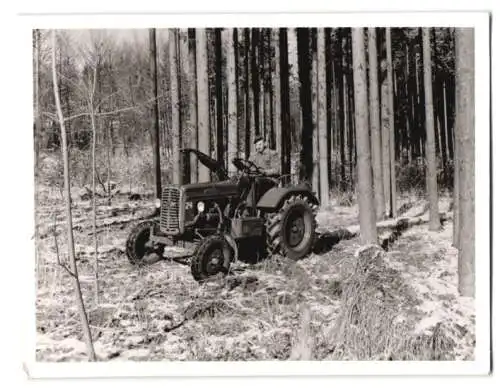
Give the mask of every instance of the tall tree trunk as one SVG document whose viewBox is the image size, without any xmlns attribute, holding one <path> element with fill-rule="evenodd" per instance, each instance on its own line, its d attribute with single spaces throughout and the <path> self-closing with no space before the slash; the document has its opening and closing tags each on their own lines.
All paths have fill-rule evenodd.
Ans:
<svg viewBox="0 0 500 390">
<path fill-rule="evenodd" d="M 274 58 L 272 74 L 272 81 L 274 93 L 274 119 L 275 149 L 283 162 L 282 153 L 282 138 L 281 134 L 282 130 L 281 124 L 282 124 L 281 112 L 280 79 L 280 28 L 272 28 L 272 43 L 274 54 Z M 288 69 L 286 69 L 286 73 L 288 74 Z"/>
<path fill-rule="evenodd" d="M 55 32 L 53 29 L 52 34 L 52 69 L 53 87 L 56 107 L 61 134 L 61 145 L 63 157 L 64 185 L 65 204 L 67 229 L 67 240 L 71 272 L 74 285 L 75 297 L 77 305 L 84 338 L 87 349 L 88 356 L 90 361 L 96 361 L 96 356 L 89 326 L 88 319 L 83 300 L 79 279 L 75 253 L 73 231 L 70 181 L 69 160 L 65 124 L 61 106 L 58 85 L 56 67 L 56 39 Z"/>
<path fill-rule="evenodd" d="M 250 67 L 250 49 L 251 45 L 250 38 L 250 29 L 245 27 L 244 31 L 245 51 L 244 50 L 245 59 L 244 57 L 245 89 L 246 93 L 245 94 L 245 157 L 249 158 L 251 151 L 251 147 L 252 141 L 251 135 L 253 131 L 252 121 L 253 117 L 252 104 L 252 95 Z"/>
<path fill-rule="evenodd" d="M 299 63 L 300 99 L 302 118 L 301 144 L 302 146 L 300 156 L 300 180 L 308 183 L 312 186 L 313 166 L 313 141 L 312 137 L 313 133 L 313 109 L 311 97 L 311 58 L 309 38 L 310 34 L 308 28 L 297 28 L 297 42 Z"/>
<path fill-rule="evenodd" d="M 195 32 L 196 36 L 196 64 L 197 86 L 197 110 L 198 132 L 198 146 L 200 151 L 210 156 L 210 124 L 209 109 L 210 105 L 209 98 L 208 73 L 207 42 L 206 30 L 203 28 L 197 28 Z M 210 182 L 210 170 L 199 161 L 198 166 L 199 182 Z"/>
<path fill-rule="evenodd" d="M 197 112 L 196 106 L 197 102 L 196 85 L 196 47 L 194 39 L 194 32 L 190 28 L 187 32 L 188 46 L 187 82 L 189 90 L 188 101 L 188 118 L 190 133 L 190 147 L 193 149 L 198 149 L 198 135 Z M 197 158 L 191 152 L 190 161 L 190 179 L 191 183 L 197 183 L 198 179 Z"/>
<path fill-rule="evenodd" d="M 317 33 L 317 84 L 318 96 L 317 100 L 318 108 L 318 132 L 319 154 L 320 194 L 321 194 L 320 198 L 322 206 L 327 206 L 329 202 L 328 164 L 328 150 L 327 127 L 327 121 L 326 116 L 327 112 L 326 101 L 327 103 L 326 88 L 326 72 L 325 49 L 325 28 L 318 28 Z"/>
<path fill-rule="evenodd" d="M 270 52 L 269 37 L 270 29 L 267 28 L 262 30 L 261 43 L 261 51 L 262 55 L 261 59 L 262 65 L 262 73 L 263 75 L 262 80 L 263 102 L 263 125 L 266 135 L 265 135 L 269 146 L 275 149 L 273 141 L 274 137 L 272 119 L 272 97 L 271 74 L 271 68 L 269 65 Z"/>
<path fill-rule="evenodd" d="M 41 148 L 42 142 L 42 131 L 40 109 L 40 30 L 34 28 L 33 32 L 34 46 L 34 56 L 33 54 L 34 62 L 34 119 L 35 123 L 34 130 L 34 152 L 35 172 L 37 175 L 39 163 L 39 153 Z"/>
<path fill-rule="evenodd" d="M 394 219 L 397 217 L 396 194 L 395 160 L 395 142 L 394 138 L 395 133 L 394 120 L 394 105 L 393 98 L 394 94 L 393 81 L 392 48 L 391 37 L 391 29 L 386 27 L 387 67 L 388 89 L 388 108 L 389 130 L 390 158 L 390 187 L 391 215 Z"/>
<path fill-rule="evenodd" d="M 327 144 L 327 174 L 328 188 L 331 188 L 333 180 L 333 165 L 334 149 L 335 145 L 333 131 L 336 127 L 336 115 L 335 111 L 336 105 L 335 75 L 332 64 L 332 28 L 325 28 L 325 77 L 326 99 L 326 122 Z"/>
<path fill-rule="evenodd" d="M 383 218 L 385 211 L 385 206 L 384 191 L 382 173 L 381 143 L 380 124 L 378 77 L 378 62 L 376 42 L 376 32 L 375 28 L 368 28 L 369 59 L 370 103 L 370 122 L 371 138 L 370 140 L 371 146 L 373 177 L 376 208 L 376 216 L 378 220 Z"/>
<path fill-rule="evenodd" d="M 277 139 L 277 143 L 281 144 L 281 175 L 291 175 L 291 143 L 292 135 L 290 125 L 290 101 L 289 78 L 288 42 L 287 28 L 279 28 L 279 68 L 280 88 L 275 91 L 280 92 L 280 126 L 275 127 L 281 129 L 281 137 Z M 292 179 L 288 176 L 285 176 L 284 183 L 290 183 Z M 278 101 L 278 96 L 276 98 Z"/>
<path fill-rule="evenodd" d="M 96 307 L 99 303 L 99 294 L 98 249 L 97 224 L 97 215 L 96 192 L 96 145 L 97 135 L 94 108 L 94 91 L 92 91 L 90 95 L 89 104 L 88 103 L 91 122 L 92 132 L 92 224 L 93 232 L 92 232 L 94 244 L 94 296 Z M 94 69 L 94 80 L 96 79 L 97 71 L 96 73 L 97 66 Z"/>
<path fill-rule="evenodd" d="M 173 28 L 169 29 L 169 51 L 170 73 L 172 120 L 172 173 L 173 171 L 172 180 L 173 184 L 181 184 L 181 171 L 180 152 L 179 150 L 182 144 L 181 141 L 181 126 L 180 103 L 180 86 L 179 79 L 178 56 L 179 51 L 178 30 Z"/>
<path fill-rule="evenodd" d="M 265 29 L 259 29 L 258 50 L 258 65 L 260 77 L 259 80 L 259 127 L 261 131 L 261 134 L 267 142 L 269 141 L 268 134 L 269 129 L 266 126 L 266 112 L 265 105 L 266 107 L 265 84 L 266 75 L 265 70 L 264 48 L 265 34 Z"/>
<path fill-rule="evenodd" d="M 456 89 L 456 136 L 460 145 L 458 162 L 459 166 L 459 205 L 458 209 L 459 221 L 459 257 L 458 261 L 459 293 L 463 296 L 475 297 L 475 167 L 474 112 L 475 108 L 474 85 L 474 30 L 470 28 L 456 28 Z"/>
<path fill-rule="evenodd" d="M 405 46 L 405 74 L 404 81 L 405 87 L 406 111 L 405 120 L 406 130 L 405 141 L 406 159 L 405 163 L 411 163 L 412 159 L 411 144 L 411 131 L 410 124 L 412 123 L 411 116 L 411 112 L 409 108 L 410 102 L 409 80 L 410 65 L 409 62 L 409 46 L 408 41 Z"/>
<path fill-rule="evenodd" d="M 98 79 L 100 84 L 100 68 L 99 64 L 100 60 L 93 68 L 92 81 L 92 85 L 89 85 L 88 98 L 88 108 L 90 116 L 92 132 L 92 223 L 94 247 L 94 297 L 96 306 L 99 306 L 99 295 L 98 248 L 97 225 L 97 214 L 96 191 L 96 176 L 97 172 L 96 159 L 96 152 L 97 134 L 94 102 L 95 98 L 96 87 Z M 109 176 L 107 180 L 109 181 Z"/>
<path fill-rule="evenodd" d="M 372 183 L 371 164 L 371 155 L 369 133 L 368 106 L 365 50 L 364 37 L 364 28 L 352 28 L 352 35 L 353 72 L 355 95 L 355 113 L 356 117 L 355 121 L 358 152 L 357 154 L 358 182 L 359 219 L 360 221 L 360 239 L 362 244 L 378 244 L 375 214 L 374 210 L 375 203 Z"/>
<path fill-rule="evenodd" d="M 216 104 L 216 142 L 217 160 L 224 162 L 224 138 L 223 115 L 223 96 L 222 73 L 222 28 L 215 28 L 215 82 Z"/>
<path fill-rule="evenodd" d="M 446 90 L 445 83 L 444 80 L 442 85 L 443 99 L 443 104 L 442 102 L 443 110 L 443 115 L 442 130 L 441 128 L 442 134 L 442 153 L 444 161 L 443 164 L 445 166 L 448 161 L 449 157 L 448 152 L 448 142 L 447 138 L 448 130 L 447 105 Z"/>
<path fill-rule="evenodd" d="M 161 176 L 160 153 L 159 119 L 158 83 L 157 66 L 156 30 L 153 28 L 149 30 L 150 58 L 150 69 L 152 81 L 154 102 L 152 106 L 153 122 L 154 123 L 153 130 L 153 152 L 154 160 L 155 182 L 155 191 L 157 199 L 161 197 Z M 172 46 L 172 40 L 169 46 Z M 170 37 L 172 37 L 171 33 Z"/>
<path fill-rule="evenodd" d="M 251 76 L 252 83 L 253 105 L 252 110 L 253 108 L 254 120 L 253 126 L 254 132 L 254 136 L 262 135 L 260 125 L 260 109 L 259 111 L 260 103 L 260 80 L 258 56 L 259 30 L 258 28 L 251 28 L 251 68 L 252 78 Z M 253 141 L 252 146 L 253 148 Z"/>
<path fill-rule="evenodd" d="M 338 146 L 340 154 L 340 191 L 342 192 L 346 191 L 345 152 L 345 102 L 344 79 L 344 71 L 343 67 L 344 59 L 344 52 L 342 43 L 343 39 L 341 33 L 344 30 L 339 29 L 337 40 L 337 46 L 336 53 L 340 56 L 339 60 L 334 62 L 334 66 L 336 69 L 338 88 L 338 97 L 339 107 L 338 111 L 339 115 L 338 120 L 338 126 L 337 130 L 339 135 L 339 141 Z"/>
<path fill-rule="evenodd" d="M 433 96 L 432 85 L 431 50 L 430 41 L 430 33 L 429 28 L 422 28 L 423 48 L 424 74 L 425 105 L 426 119 L 426 149 L 427 171 L 427 187 L 430 210 L 429 230 L 436 231 L 440 229 L 440 222 L 438 202 L 438 191 L 436 167 L 436 154 L 435 139 L 434 116 Z"/>
<path fill-rule="evenodd" d="M 319 171 L 319 155 L 318 122 L 318 64 L 317 41 L 317 29 L 313 28 L 310 32 L 310 38 L 312 61 L 312 70 L 311 74 L 312 82 L 311 94 L 312 102 L 312 124 L 313 152 L 312 159 L 313 157 L 312 187 L 314 192 L 319 196 L 320 194 Z"/>
<path fill-rule="evenodd" d="M 226 49 L 226 74 L 228 90 L 228 134 L 227 138 L 228 152 L 228 170 L 230 174 L 236 174 L 236 169 L 232 163 L 233 158 L 237 157 L 238 146 L 237 99 L 236 67 L 235 64 L 235 49 L 237 42 L 234 38 L 235 29 L 230 28 L 224 30 L 224 45 Z"/>
</svg>

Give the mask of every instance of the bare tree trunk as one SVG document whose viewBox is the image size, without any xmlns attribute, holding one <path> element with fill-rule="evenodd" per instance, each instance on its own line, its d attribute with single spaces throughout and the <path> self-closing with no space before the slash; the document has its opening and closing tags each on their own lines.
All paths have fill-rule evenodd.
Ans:
<svg viewBox="0 0 500 390">
<path fill-rule="evenodd" d="M 237 157 L 238 153 L 238 133 L 237 100 L 236 68 L 235 63 L 235 47 L 237 43 L 234 38 L 235 29 L 228 29 L 224 30 L 224 42 L 226 50 L 226 73 L 228 89 L 228 136 L 227 140 L 228 148 L 228 170 L 230 174 L 236 174 L 236 169 L 232 163 L 233 158 Z"/>
<path fill-rule="evenodd" d="M 153 136 L 153 151 L 154 161 L 156 198 L 161 198 L 161 176 L 160 153 L 159 123 L 159 113 L 158 90 L 157 60 L 156 39 L 156 29 L 153 28 L 149 30 L 150 58 L 150 68 L 153 87 L 153 94 L 154 98 L 153 107 L 153 119 L 154 123 Z"/>
<path fill-rule="evenodd" d="M 356 144 L 359 149 L 357 153 L 358 181 L 358 194 L 360 229 L 360 238 L 362 244 L 377 244 L 378 242 L 374 209 L 375 202 L 374 198 L 371 168 L 371 155 L 369 134 L 368 103 L 364 33 L 364 28 L 352 28 L 352 43 L 355 107 Z"/>
<path fill-rule="evenodd" d="M 94 255 L 94 284 L 95 302 L 96 306 L 99 305 L 99 300 L 98 255 L 97 219 L 96 189 L 96 175 L 97 171 L 96 162 L 96 147 L 97 135 L 95 119 L 94 104 L 94 99 L 98 74 L 98 70 L 99 62 L 94 66 L 93 73 L 92 86 L 89 87 L 88 106 L 90 115 L 92 131 L 92 203 L 93 225 Z"/>
<path fill-rule="evenodd" d="M 370 105 L 370 121 L 371 137 L 370 141 L 371 145 L 372 161 L 374 187 L 376 206 L 376 217 L 378 221 L 383 218 L 385 213 L 385 200 L 382 173 L 381 141 L 380 124 L 379 96 L 378 79 L 378 66 L 376 40 L 376 32 L 375 28 L 368 28 L 369 59 Z"/>
<path fill-rule="evenodd" d="M 313 168 L 313 141 L 312 137 L 313 119 L 313 107 L 311 97 L 311 67 L 309 30 L 306 28 L 297 28 L 297 40 L 298 56 L 301 60 L 298 62 L 299 68 L 300 92 L 300 100 L 302 119 L 301 144 L 300 161 L 300 180 L 306 182 L 310 185 L 312 184 Z"/>
<path fill-rule="evenodd" d="M 320 193 L 319 172 L 319 151 L 318 128 L 318 57 L 316 41 L 317 33 L 317 29 L 314 28 L 310 30 L 311 51 L 312 57 L 312 86 L 311 90 L 312 104 L 312 116 L 313 150 L 313 156 L 312 154 L 313 161 L 312 184 L 313 190 L 319 197 Z"/>
<path fill-rule="evenodd" d="M 474 155 L 475 151 L 474 128 L 474 32 L 473 28 L 456 28 L 455 32 L 456 36 L 456 64 L 457 70 L 456 105 L 456 137 L 460 145 L 459 166 L 460 175 L 459 180 L 459 259 L 458 264 L 459 286 L 459 293 L 463 296 L 475 297 L 475 291 L 475 196 L 475 166 Z M 461 221 L 468 221 L 466 224 Z"/>
<path fill-rule="evenodd" d="M 290 101 L 289 78 L 288 42 L 287 28 L 279 28 L 279 68 L 280 88 L 275 91 L 281 94 L 275 98 L 280 100 L 280 126 L 275 128 L 279 128 L 281 136 L 277 139 L 277 143 L 281 144 L 281 175 L 290 175 L 291 173 L 291 145 L 292 133 L 290 127 Z M 288 176 L 284 180 L 285 183 L 290 183 L 292 179 Z"/>
<path fill-rule="evenodd" d="M 387 69 L 388 91 L 388 110 L 389 128 L 390 160 L 390 187 L 391 215 L 393 218 L 397 217 L 397 208 L 396 201 L 397 193 L 396 188 L 395 165 L 395 145 L 394 108 L 393 95 L 394 97 L 393 76 L 392 53 L 391 33 L 391 29 L 386 27 L 386 37 L 387 59 Z"/>
<path fill-rule="evenodd" d="M 387 78 L 382 82 L 381 91 L 381 119 L 382 117 L 381 125 L 382 171 L 382 175 L 385 206 L 385 212 L 386 216 L 390 216 L 391 204 L 390 200 L 391 196 L 391 182 L 390 159 L 390 137 L 389 133 L 390 131 L 389 122 L 388 95 L 389 95 Z"/>
<path fill-rule="evenodd" d="M 181 132 L 180 101 L 180 91 L 178 65 L 178 30 L 173 28 L 169 30 L 169 52 L 170 72 L 171 94 L 172 120 L 172 169 L 173 175 L 172 180 L 174 184 L 181 184 L 180 159 Z"/>
<path fill-rule="evenodd" d="M 445 159 L 445 161 L 448 161 L 449 156 L 448 151 L 448 143 L 447 138 L 448 130 L 447 105 L 446 90 L 445 83 L 443 80 L 443 127 L 442 131 L 443 137 L 443 155 Z"/>
<path fill-rule="evenodd" d="M 196 28 L 196 47 L 197 103 L 198 136 L 199 150 L 205 154 L 210 155 L 210 126 L 209 109 L 210 105 L 209 98 L 208 75 L 207 43 L 206 30 L 202 28 Z M 199 182 L 210 182 L 210 172 L 207 167 L 199 162 L 198 168 L 199 178 Z"/>
<path fill-rule="evenodd" d="M 196 100 L 197 102 L 196 85 L 196 50 L 195 43 L 191 42 L 189 29 L 187 33 L 188 45 L 188 56 L 187 80 L 189 91 L 188 103 L 190 136 L 190 147 L 193 149 L 198 149 L 198 138 L 197 117 Z M 198 179 L 197 158 L 191 153 L 190 167 L 191 183 L 197 183 Z"/>
<path fill-rule="evenodd" d="M 276 144 L 276 150 L 282 161 L 282 126 L 281 128 L 282 120 L 281 115 L 280 76 L 280 28 L 272 28 L 272 42 L 274 49 L 274 66 L 272 74 L 273 87 L 274 91 L 274 129 Z M 288 68 L 287 71 L 288 74 Z"/>
<path fill-rule="evenodd" d="M 337 38 L 337 53 L 340 57 L 338 61 L 334 61 L 334 67 L 336 70 L 338 89 L 338 99 L 339 107 L 338 111 L 339 115 L 337 122 L 338 126 L 337 130 L 339 138 L 338 147 L 340 156 L 340 191 L 344 192 L 346 189 L 345 154 L 345 102 L 344 79 L 343 59 L 345 55 L 342 43 L 342 35 Z M 341 35 L 341 29 L 338 30 L 338 35 Z"/>
<path fill-rule="evenodd" d="M 215 80 L 216 124 L 216 140 L 215 145 L 217 160 L 224 161 L 224 137 L 223 114 L 223 98 L 222 71 L 222 47 L 221 28 L 215 28 Z"/>
<path fill-rule="evenodd" d="M 254 114 L 253 121 L 254 136 L 262 135 L 260 124 L 260 109 L 259 111 L 261 97 L 259 92 L 260 80 L 258 55 L 259 28 L 251 28 L 251 63 L 252 83 L 253 105 L 252 109 Z M 252 143 L 252 149 L 253 147 L 253 141 Z"/>
<path fill-rule="evenodd" d="M 438 191 L 436 167 L 436 154 L 435 139 L 434 116 L 433 96 L 432 85 L 431 57 L 430 36 L 429 28 L 422 28 L 423 48 L 424 74 L 425 103 L 426 121 L 426 149 L 427 171 L 427 187 L 430 210 L 430 218 L 429 229 L 436 232 L 440 227 L 440 223 L 438 201 Z"/>
<path fill-rule="evenodd" d="M 34 44 L 34 118 L 35 122 L 34 141 L 34 150 L 35 154 L 34 158 L 35 162 L 35 173 L 39 172 L 38 171 L 39 161 L 39 154 L 42 143 L 42 131 L 40 109 L 40 30 L 34 28 L 33 32 Z"/>
<path fill-rule="evenodd" d="M 459 116 L 456 112 L 457 119 L 455 122 L 455 133 L 454 164 L 454 172 L 453 195 L 453 212 L 454 210 L 453 219 L 453 245 L 456 249 L 460 249 L 460 235 L 459 237 L 461 220 L 459 207 L 460 203 L 459 189 L 460 187 L 460 173 L 459 162 L 461 152 L 458 134 L 458 124 Z M 456 99 L 457 105 L 458 106 L 459 99 Z M 458 81 L 456 91 L 458 92 Z"/>
<path fill-rule="evenodd" d="M 74 284 L 76 302 L 78 307 L 78 311 L 89 358 L 90 361 L 95 361 L 96 357 L 86 311 L 83 300 L 79 279 L 74 246 L 73 227 L 72 220 L 71 199 L 70 182 L 69 161 L 66 132 L 60 100 L 57 78 L 56 65 L 56 35 L 54 29 L 52 32 L 52 73 L 54 94 L 61 134 L 61 144 L 63 157 L 65 205 L 67 221 L 67 232 L 68 248 L 71 271 Z"/>
<path fill-rule="evenodd" d="M 317 32 L 317 51 L 318 55 L 317 66 L 318 82 L 317 86 L 318 92 L 318 127 L 319 149 L 319 165 L 321 202 L 322 206 L 327 206 L 329 202 L 328 162 L 328 152 L 327 123 L 327 109 L 326 104 L 327 100 L 326 91 L 326 72 L 325 49 L 325 28 L 319 28 Z"/>
</svg>

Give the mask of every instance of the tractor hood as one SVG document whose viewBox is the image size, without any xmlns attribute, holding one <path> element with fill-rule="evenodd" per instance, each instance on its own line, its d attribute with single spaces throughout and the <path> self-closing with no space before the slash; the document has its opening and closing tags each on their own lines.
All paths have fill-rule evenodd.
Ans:
<svg viewBox="0 0 500 390">
<path fill-rule="evenodd" d="M 188 159 L 188 155 L 191 153 L 197 156 L 198 160 L 212 172 L 215 173 L 220 181 L 228 180 L 228 174 L 224 166 L 224 164 L 195 149 L 185 148 L 180 151 L 184 153 Z"/>
</svg>

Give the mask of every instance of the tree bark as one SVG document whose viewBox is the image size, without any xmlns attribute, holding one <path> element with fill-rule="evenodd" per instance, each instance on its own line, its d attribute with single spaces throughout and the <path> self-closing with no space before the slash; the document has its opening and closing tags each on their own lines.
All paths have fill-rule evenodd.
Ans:
<svg viewBox="0 0 500 390">
<path fill-rule="evenodd" d="M 277 143 L 281 143 L 281 175 L 291 175 L 291 149 L 292 135 L 290 123 L 290 101 L 289 78 L 288 40 L 288 32 L 286 28 L 279 28 L 279 70 L 280 88 L 276 90 L 280 92 L 280 121 L 281 137 L 277 139 Z M 288 176 L 285 176 L 284 181 L 285 184 L 290 183 L 292 179 Z"/>
<path fill-rule="evenodd" d="M 438 191 L 436 167 L 436 152 L 435 139 L 434 116 L 432 81 L 431 55 L 430 38 L 430 33 L 429 28 L 422 28 L 424 72 L 425 110 L 426 114 L 426 149 L 427 171 L 427 186 L 430 217 L 429 230 L 434 231 L 439 230 L 440 226 L 438 200 Z"/>
<path fill-rule="evenodd" d="M 99 303 L 99 294 L 98 249 L 97 226 L 97 214 L 96 191 L 96 175 L 97 171 L 96 160 L 96 150 L 97 132 L 95 120 L 94 103 L 94 99 L 97 79 L 98 77 L 98 69 L 99 63 L 93 67 L 93 73 L 92 86 L 89 85 L 88 98 L 88 107 L 90 115 L 92 131 L 92 221 L 94 248 L 94 285 L 95 301 L 96 307 Z M 109 176 L 108 178 L 107 177 L 109 183 Z"/>
<path fill-rule="evenodd" d="M 216 143 L 215 147 L 217 152 L 217 161 L 224 162 L 224 137 L 223 114 L 223 103 L 224 105 L 222 78 L 222 28 L 215 28 L 215 83 L 216 105 Z"/>
<path fill-rule="evenodd" d="M 280 92 L 281 88 L 280 77 L 280 28 L 272 28 L 272 44 L 274 53 L 274 57 L 272 79 L 274 94 L 274 127 L 276 150 L 282 161 L 283 161 L 282 154 L 282 130 L 281 123 L 282 125 L 281 110 L 281 99 Z M 281 170 L 283 175 L 283 167 L 282 165 Z M 285 69 L 286 73 L 288 74 L 288 69 Z"/>
<path fill-rule="evenodd" d="M 392 50 L 391 35 L 391 29 L 386 27 L 387 66 L 388 90 L 388 110 L 389 128 L 390 160 L 390 189 L 391 215 L 393 218 L 397 217 L 397 210 L 396 199 L 397 193 L 396 188 L 395 165 L 395 142 L 394 138 L 395 134 L 394 119 L 394 105 L 393 98 L 394 94 L 393 79 Z"/>
<path fill-rule="evenodd" d="M 360 239 L 362 244 L 377 244 L 378 242 L 374 209 L 375 204 L 373 191 L 371 167 L 371 155 L 369 133 L 368 106 L 364 34 L 364 28 L 352 28 L 352 44 L 355 109 L 356 144 L 359 149 L 357 154 L 358 182 L 358 196 L 360 228 Z"/>
<path fill-rule="evenodd" d="M 34 150 L 35 173 L 39 172 L 38 171 L 39 161 L 39 153 L 41 148 L 42 142 L 42 131 L 40 109 L 40 29 L 33 29 L 34 49 L 34 118 L 35 122 L 34 133 Z"/>
<path fill-rule="evenodd" d="M 378 221 L 383 218 L 385 213 L 385 202 L 383 181 L 382 174 L 381 140 L 380 123 L 378 76 L 378 63 L 376 41 L 376 32 L 375 28 L 368 28 L 369 59 L 370 101 L 370 123 L 371 137 L 370 141 L 371 145 L 372 161 L 374 187 L 376 206 L 376 217 Z"/>
<path fill-rule="evenodd" d="M 250 50 L 251 46 L 250 37 L 250 28 L 244 28 L 245 46 L 244 70 L 245 76 L 245 144 L 245 157 L 249 158 L 251 151 L 251 145 L 253 141 L 251 135 L 253 131 L 253 127 L 252 125 L 253 121 L 252 100 L 253 100 L 251 84 L 250 61 Z"/>
<path fill-rule="evenodd" d="M 231 175 L 236 173 L 236 169 L 232 163 L 233 158 L 237 157 L 238 145 L 238 133 L 237 100 L 236 68 L 235 63 L 235 47 L 237 43 L 234 39 L 234 29 L 230 28 L 224 30 L 224 45 L 226 49 L 226 74 L 228 90 L 228 134 L 227 138 L 228 150 L 228 170 Z"/>
<path fill-rule="evenodd" d="M 326 71 L 325 48 L 325 28 L 318 28 L 317 33 L 317 72 L 318 76 L 317 83 L 318 96 L 317 100 L 318 104 L 318 130 L 319 152 L 320 196 L 321 206 L 327 206 L 329 202 L 328 162 L 328 150 L 327 125 L 327 109 L 326 104 L 327 100 L 326 89 Z"/>
<path fill-rule="evenodd" d="M 312 185 L 313 190 L 319 197 L 320 193 L 319 172 L 319 161 L 318 116 L 318 57 L 316 41 L 317 39 L 317 29 L 311 29 L 310 34 L 310 40 L 312 60 L 312 69 L 311 73 L 312 83 L 311 93 L 312 105 L 312 129 L 313 149 L 312 158 L 313 160 Z"/>
<path fill-rule="evenodd" d="M 155 181 L 156 184 L 155 189 L 157 198 L 161 198 L 161 176 L 160 153 L 159 119 L 158 85 L 157 62 L 156 35 L 156 29 L 153 28 L 149 30 L 150 58 L 150 67 L 153 89 L 153 95 L 154 99 L 152 112 L 154 125 L 153 132 L 153 153 L 154 159 Z"/>
<path fill-rule="evenodd" d="M 52 74 L 54 95 L 61 134 L 61 145 L 63 157 L 64 184 L 65 206 L 66 211 L 67 233 L 68 248 L 71 271 L 74 285 L 75 297 L 77 305 L 84 338 L 87 349 L 88 356 L 90 361 L 96 361 L 96 356 L 89 326 L 88 319 L 83 300 L 79 279 L 75 253 L 73 231 L 70 182 L 69 161 L 65 124 L 61 106 L 58 85 L 56 67 L 56 37 L 54 29 L 52 32 Z"/>
<path fill-rule="evenodd" d="M 390 133 L 389 120 L 389 108 L 388 97 L 389 93 L 388 88 L 387 76 L 382 82 L 381 91 L 381 138 L 382 146 L 381 144 L 382 152 L 382 174 L 385 208 L 385 215 L 389 217 L 391 208 L 391 181 L 390 158 L 390 138 L 389 131 Z"/>
<path fill-rule="evenodd" d="M 194 35 L 192 30 L 187 30 L 188 47 L 187 82 L 189 90 L 188 99 L 188 120 L 190 132 L 190 147 L 193 149 L 198 149 L 198 129 L 197 110 L 196 106 L 197 102 L 196 83 L 196 52 L 195 41 L 190 36 Z M 198 175 L 197 158 L 191 153 L 190 160 L 190 179 L 191 183 L 198 183 Z"/>
<path fill-rule="evenodd" d="M 313 141 L 312 136 L 313 120 L 312 113 L 313 109 L 311 97 L 311 58 L 309 38 L 309 30 L 306 28 L 297 28 L 297 42 L 299 63 L 300 101 L 302 120 L 301 142 L 300 161 L 300 171 L 299 176 L 301 181 L 305 182 L 312 186 L 313 166 Z"/>
<path fill-rule="evenodd" d="M 260 76 L 259 72 L 258 51 L 259 36 L 260 36 L 258 28 L 251 28 L 251 68 L 252 78 L 251 76 L 252 83 L 253 105 L 253 132 L 254 136 L 263 135 L 261 134 L 260 119 L 260 109 L 259 111 L 261 95 L 260 94 Z M 252 142 L 252 153 L 253 151 L 253 140 Z"/>
<path fill-rule="evenodd" d="M 456 36 L 456 74 L 457 78 L 456 87 L 456 136 L 460 146 L 459 161 L 459 205 L 458 214 L 460 219 L 459 226 L 459 257 L 458 262 L 459 292 L 462 296 L 475 297 L 475 291 L 475 166 L 474 155 L 475 151 L 474 128 L 474 112 L 475 108 L 474 85 L 474 30 L 470 28 L 457 28 L 455 32 Z"/>
<path fill-rule="evenodd" d="M 206 30 L 202 28 L 197 28 L 195 32 L 196 36 L 196 60 L 197 92 L 197 108 L 198 136 L 199 150 L 205 154 L 210 155 L 210 124 L 209 109 L 210 105 L 209 98 L 208 75 L 207 43 Z M 199 161 L 198 166 L 199 182 L 210 182 L 210 170 Z"/>
<path fill-rule="evenodd" d="M 346 162 L 345 155 L 345 130 L 346 126 L 345 121 L 345 102 L 344 79 L 344 70 L 343 66 L 345 54 L 342 43 L 343 39 L 341 33 L 342 29 L 339 29 L 337 40 L 337 49 L 336 51 L 339 56 L 339 61 L 335 61 L 334 66 L 336 69 L 338 88 L 339 113 L 338 122 L 338 127 L 337 129 L 339 136 L 338 148 L 340 153 L 340 191 L 342 192 L 346 191 L 346 177 L 345 166 Z"/>
</svg>

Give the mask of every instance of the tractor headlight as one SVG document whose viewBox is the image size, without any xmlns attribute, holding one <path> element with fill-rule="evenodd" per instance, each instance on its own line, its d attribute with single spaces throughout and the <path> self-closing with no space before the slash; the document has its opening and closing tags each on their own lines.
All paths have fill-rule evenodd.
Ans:
<svg viewBox="0 0 500 390">
<path fill-rule="evenodd" d="M 157 198 L 154 203 L 156 209 L 157 207 L 157 209 L 161 208 L 161 199 Z"/>
<path fill-rule="evenodd" d="M 197 203 L 197 209 L 199 213 L 201 213 L 205 210 L 205 206 L 204 202 L 201 201 Z"/>
</svg>

